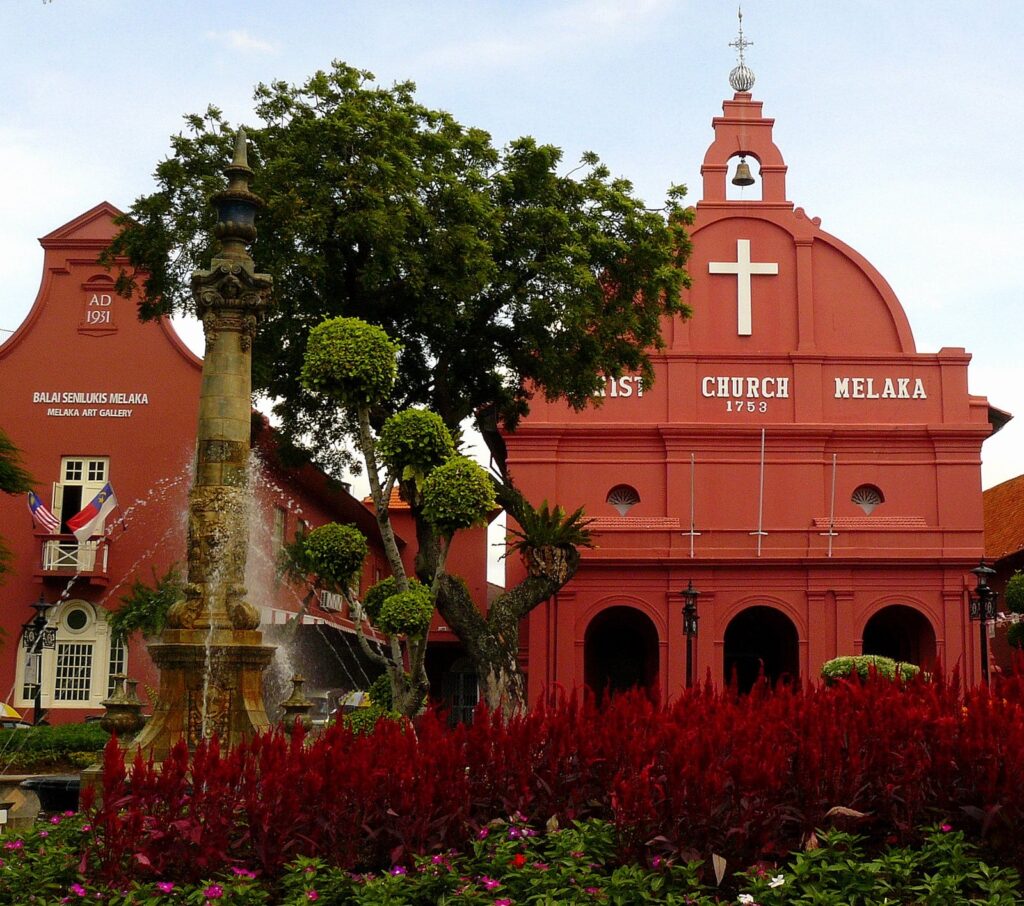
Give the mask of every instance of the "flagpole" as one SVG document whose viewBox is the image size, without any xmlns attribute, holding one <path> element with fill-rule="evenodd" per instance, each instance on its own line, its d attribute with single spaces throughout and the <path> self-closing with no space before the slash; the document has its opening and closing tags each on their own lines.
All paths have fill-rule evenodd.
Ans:
<svg viewBox="0 0 1024 906">
<path fill-rule="evenodd" d="M 832 472 L 831 495 L 829 524 L 828 541 L 828 557 L 831 558 L 833 553 L 834 522 L 835 510 L 836 475 L 837 461 L 837 454 L 833 452 L 832 463 Z"/>
<path fill-rule="evenodd" d="M 762 427 L 761 432 L 760 459 L 759 498 L 758 509 L 758 526 L 756 531 L 749 533 L 757 536 L 757 556 L 761 557 L 762 537 L 767 534 L 763 529 L 763 504 L 764 484 L 765 462 L 765 443 L 766 429 Z"/>
</svg>

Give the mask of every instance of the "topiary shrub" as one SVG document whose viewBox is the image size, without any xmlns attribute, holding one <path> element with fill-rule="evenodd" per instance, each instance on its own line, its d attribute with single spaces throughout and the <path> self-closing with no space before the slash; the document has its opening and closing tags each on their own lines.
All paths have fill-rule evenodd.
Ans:
<svg viewBox="0 0 1024 906">
<path fill-rule="evenodd" d="M 343 717 L 343 721 L 355 734 L 371 734 L 380 720 L 390 720 L 395 721 L 400 720 L 401 716 L 398 712 L 375 705 L 365 708 L 358 708 Z"/>
<path fill-rule="evenodd" d="M 459 530 L 476 525 L 486 524 L 487 515 L 497 507 L 493 485 L 486 471 L 477 463 L 465 457 L 455 456 L 434 470 L 423 484 L 423 517 L 440 532 L 449 537 Z"/>
<path fill-rule="evenodd" d="M 1017 613 L 1024 613 L 1024 573 L 1017 569 L 1007 582 L 1005 593 L 1005 602 L 1010 612 Z"/>
<path fill-rule="evenodd" d="M 451 434 L 444 422 L 436 413 L 422 409 L 409 409 L 398 413 L 387 420 L 382 428 L 377 448 L 378 455 L 391 474 L 403 481 L 411 480 L 421 484 L 431 471 L 455 455 L 455 444 Z"/>
<path fill-rule="evenodd" d="M 330 523 L 314 529 L 303 539 L 308 561 L 319 578 L 339 589 L 345 589 L 353 582 L 360 572 L 368 552 L 367 540 L 355 526 Z"/>
<path fill-rule="evenodd" d="M 381 630 L 389 635 L 403 635 L 415 637 L 421 636 L 428 630 L 434 610 L 433 598 L 428 588 L 420 584 L 404 592 L 399 592 L 389 597 L 383 602 L 376 624 Z"/>
<path fill-rule="evenodd" d="M 365 593 L 362 603 L 363 610 L 370 621 L 376 624 L 379 619 L 382 606 L 388 598 L 398 593 L 399 589 L 397 581 L 392 575 L 379 581 Z M 421 583 L 415 578 L 408 578 L 408 588 L 420 587 Z"/>
<path fill-rule="evenodd" d="M 309 333 L 301 378 L 302 386 L 313 392 L 323 393 L 342 406 L 348 408 L 368 407 L 382 403 L 389 397 L 397 376 L 397 355 L 401 348 L 383 329 L 355 318 L 339 317 L 322 322 Z"/>
<path fill-rule="evenodd" d="M 897 662 L 890 658 L 877 655 L 862 655 L 858 656 L 841 656 L 825 662 L 821 669 L 821 675 L 827 684 L 833 684 L 841 679 L 847 679 L 855 673 L 865 680 L 872 674 L 889 679 L 894 679 L 898 673 L 901 679 L 906 681 L 920 673 L 920 667 L 909 663 Z"/>
<path fill-rule="evenodd" d="M 371 684 L 367 693 L 371 703 L 385 710 L 390 710 L 393 706 L 393 698 L 390 677 L 386 671 L 376 678 Z"/>
<path fill-rule="evenodd" d="M 1007 631 L 1007 639 L 1010 645 L 1016 648 L 1024 650 L 1024 622 L 1009 624 Z"/>
</svg>

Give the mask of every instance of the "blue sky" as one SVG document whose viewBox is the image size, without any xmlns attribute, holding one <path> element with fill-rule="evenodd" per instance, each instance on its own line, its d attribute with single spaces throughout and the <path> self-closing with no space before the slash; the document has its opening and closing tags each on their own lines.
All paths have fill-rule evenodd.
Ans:
<svg viewBox="0 0 1024 906">
<path fill-rule="evenodd" d="M 36 239 L 104 199 L 122 208 L 153 187 L 151 174 L 185 115 L 215 103 L 234 121 L 252 120 L 251 90 L 257 81 L 299 81 L 336 58 L 374 72 L 380 81 L 414 80 L 421 100 L 491 132 L 498 143 L 526 133 L 563 147 L 568 166 L 593 149 L 652 205 L 659 205 L 669 184 L 682 181 L 699 198 L 699 167 L 735 61 L 736 6 L 719 0 L 633 0 L 364 2 L 355 0 L 172 2 L 128 0 L 2 0 L 0 17 L 5 53 L 0 59 L 3 106 L 0 141 L 0 329 L 13 330 L 27 314 L 38 288 L 42 256 Z M 758 77 L 753 93 L 776 120 L 775 139 L 788 163 L 788 197 L 880 268 L 905 307 L 921 352 L 962 345 L 973 354 L 970 389 L 1019 417 L 984 446 L 983 484 L 987 487 L 1024 471 L 1024 372 L 1022 350 L 1024 211 L 1024 105 L 1018 85 L 1024 5 L 1020 0 L 957 2 L 904 0 L 750 0 L 743 4 L 748 63 Z"/>
</svg>

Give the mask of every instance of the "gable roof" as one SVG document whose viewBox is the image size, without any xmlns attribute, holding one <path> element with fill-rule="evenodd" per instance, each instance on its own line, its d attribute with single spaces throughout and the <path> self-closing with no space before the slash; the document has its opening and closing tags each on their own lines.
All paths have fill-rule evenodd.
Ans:
<svg viewBox="0 0 1024 906">
<path fill-rule="evenodd" d="M 1020 475 L 983 492 L 984 521 L 985 525 L 985 555 L 990 559 L 999 560 L 1024 550 L 1024 475 Z"/>
</svg>

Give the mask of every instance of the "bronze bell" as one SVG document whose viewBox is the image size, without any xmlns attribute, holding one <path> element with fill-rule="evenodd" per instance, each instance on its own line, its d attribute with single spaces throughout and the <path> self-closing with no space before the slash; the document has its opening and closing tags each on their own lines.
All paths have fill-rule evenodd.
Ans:
<svg viewBox="0 0 1024 906">
<path fill-rule="evenodd" d="M 753 185 L 755 181 L 753 177 L 749 166 L 746 161 L 745 157 L 741 157 L 737 167 L 735 175 L 732 180 L 733 185 L 744 187 Z"/>
</svg>

